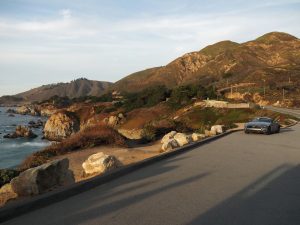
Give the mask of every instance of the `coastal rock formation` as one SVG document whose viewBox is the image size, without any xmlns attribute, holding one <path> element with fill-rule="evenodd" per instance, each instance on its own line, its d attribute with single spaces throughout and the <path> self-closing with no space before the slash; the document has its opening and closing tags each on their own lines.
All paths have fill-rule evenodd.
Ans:
<svg viewBox="0 0 300 225">
<path fill-rule="evenodd" d="M 12 179 L 10 183 L 13 191 L 19 196 L 28 196 L 40 194 L 45 192 L 55 187 L 67 185 L 71 184 L 75 182 L 73 172 L 69 168 L 69 161 L 66 157 L 65 159 L 57 160 L 42 165 L 34 168 L 29 169 L 23 172 L 16 178 Z"/>
<path fill-rule="evenodd" d="M 39 110 L 34 106 L 22 106 L 17 108 L 16 109 L 15 111 L 17 114 L 26 115 L 39 116 L 40 114 Z"/>
<path fill-rule="evenodd" d="M 38 119 L 35 123 L 35 121 L 30 121 L 28 124 L 30 129 L 31 128 L 39 128 L 44 126 L 44 122 L 43 121 L 39 119 L 39 121 Z"/>
<path fill-rule="evenodd" d="M 99 152 L 88 157 L 88 158 L 82 165 L 83 168 L 86 175 L 94 174 L 99 173 L 104 173 L 112 169 L 114 169 L 121 166 L 122 165 L 120 161 L 115 157 L 110 155 L 107 155 L 101 152 Z"/>
<path fill-rule="evenodd" d="M 79 131 L 80 127 L 80 124 L 78 119 L 74 113 L 66 111 L 62 112 L 59 112 L 52 115 L 47 121 L 44 128 L 44 135 L 46 139 L 53 141 L 61 141 L 61 140 L 66 138 Z"/>
<path fill-rule="evenodd" d="M 30 138 L 36 138 L 37 136 L 38 135 L 34 134 L 30 128 L 23 126 L 17 126 L 15 132 L 11 134 L 4 135 L 4 138 L 17 138 L 21 137 Z"/>
<path fill-rule="evenodd" d="M 48 107 L 44 108 L 41 108 L 40 112 L 41 116 L 48 117 L 49 117 L 58 111 L 57 110 L 57 109 L 53 107 L 54 108 Z"/>
<path fill-rule="evenodd" d="M 174 137 L 174 139 L 178 142 L 179 146 L 183 146 L 192 142 L 192 139 L 190 135 L 187 135 L 183 133 L 177 133 Z"/>
<path fill-rule="evenodd" d="M 163 143 L 162 147 L 161 148 L 163 152 L 166 152 L 171 151 L 176 148 L 180 146 L 179 145 L 178 142 L 174 139 L 166 139 Z"/>
<path fill-rule="evenodd" d="M 206 137 L 205 134 L 195 133 L 193 133 L 192 136 L 191 135 L 193 141 L 198 141 L 205 138 Z"/>
</svg>

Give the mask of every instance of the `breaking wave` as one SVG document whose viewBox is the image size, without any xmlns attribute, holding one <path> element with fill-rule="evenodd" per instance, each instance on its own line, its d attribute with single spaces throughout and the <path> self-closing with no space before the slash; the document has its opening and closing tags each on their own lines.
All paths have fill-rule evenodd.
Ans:
<svg viewBox="0 0 300 225">
<path fill-rule="evenodd" d="M 39 142 L 27 142 L 23 143 L 16 143 L 8 144 L 4 144 L 5 146 L 5 148 L 14 148 L 29 147 L 45 147 L 49 145 L 49 143 L 43 142 L 45 143 Z"/>
</svg>

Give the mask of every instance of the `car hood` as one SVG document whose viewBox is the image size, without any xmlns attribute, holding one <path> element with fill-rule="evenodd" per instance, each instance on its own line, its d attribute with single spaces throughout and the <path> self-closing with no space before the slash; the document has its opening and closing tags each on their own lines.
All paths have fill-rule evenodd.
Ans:
<svg viewBox="0 0 300 225">
<path fill-rule="evenodd" d="M 268 126 L 272 123 L 264 122 L 250 122 L 245 124 L 247 125 L 245 126 L 250 126 L 248 125 L 253 126 Z"/>
</svg>

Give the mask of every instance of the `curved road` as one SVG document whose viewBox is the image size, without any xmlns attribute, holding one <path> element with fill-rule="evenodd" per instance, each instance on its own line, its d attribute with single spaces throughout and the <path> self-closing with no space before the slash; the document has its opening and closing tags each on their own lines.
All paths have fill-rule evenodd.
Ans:
<svg viewBox="0 0 300 225">
<path fill-rule="evenodd" d="M 14 225 L 70 224 L 137 225 L 147 224 L 162 225 L 263 225 L 300 225 L 300 124 L 293 127 L 284 129 L 281 133 L 268 136 L 252 134 L 247 135 L 242 132 L 238 132 L 183 154 L 164 161 L 159 162 L 118 179 L 63 201 L 24 215 L 4 223 Z"/>
</svg>

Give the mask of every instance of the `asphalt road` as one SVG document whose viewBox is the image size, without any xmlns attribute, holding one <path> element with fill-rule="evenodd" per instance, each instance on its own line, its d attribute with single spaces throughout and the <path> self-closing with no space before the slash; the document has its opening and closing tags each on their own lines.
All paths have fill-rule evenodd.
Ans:
<svg viewBox="0 0 300 225">
<path fill-rule="evenodd" d="M 270 106 L 265 106 L 265 108 L 276 112 L 288 114 L 300 119 L 300 109 L 292 109 L 282 108 Z"/>
<path fill-rule="evenodd" d="M 280 133 L 267 136 L 254 134 L 247 135 L 242 132 L 238 132 L 178 156 L 157 163 L 132 173 L 106 184 L 63 201 L 24 215 L 9 221 L 3 224 L 53 225 L 58 224 L 68 224 L 72 225 L 81 224 L 121 225 L 125 224 L 132 225 L 154 224 L 169 225 L 177 224 L 214 225 L 300 225 L 300 124 L 290 128 L 285 129 Z"/>
</svg>

